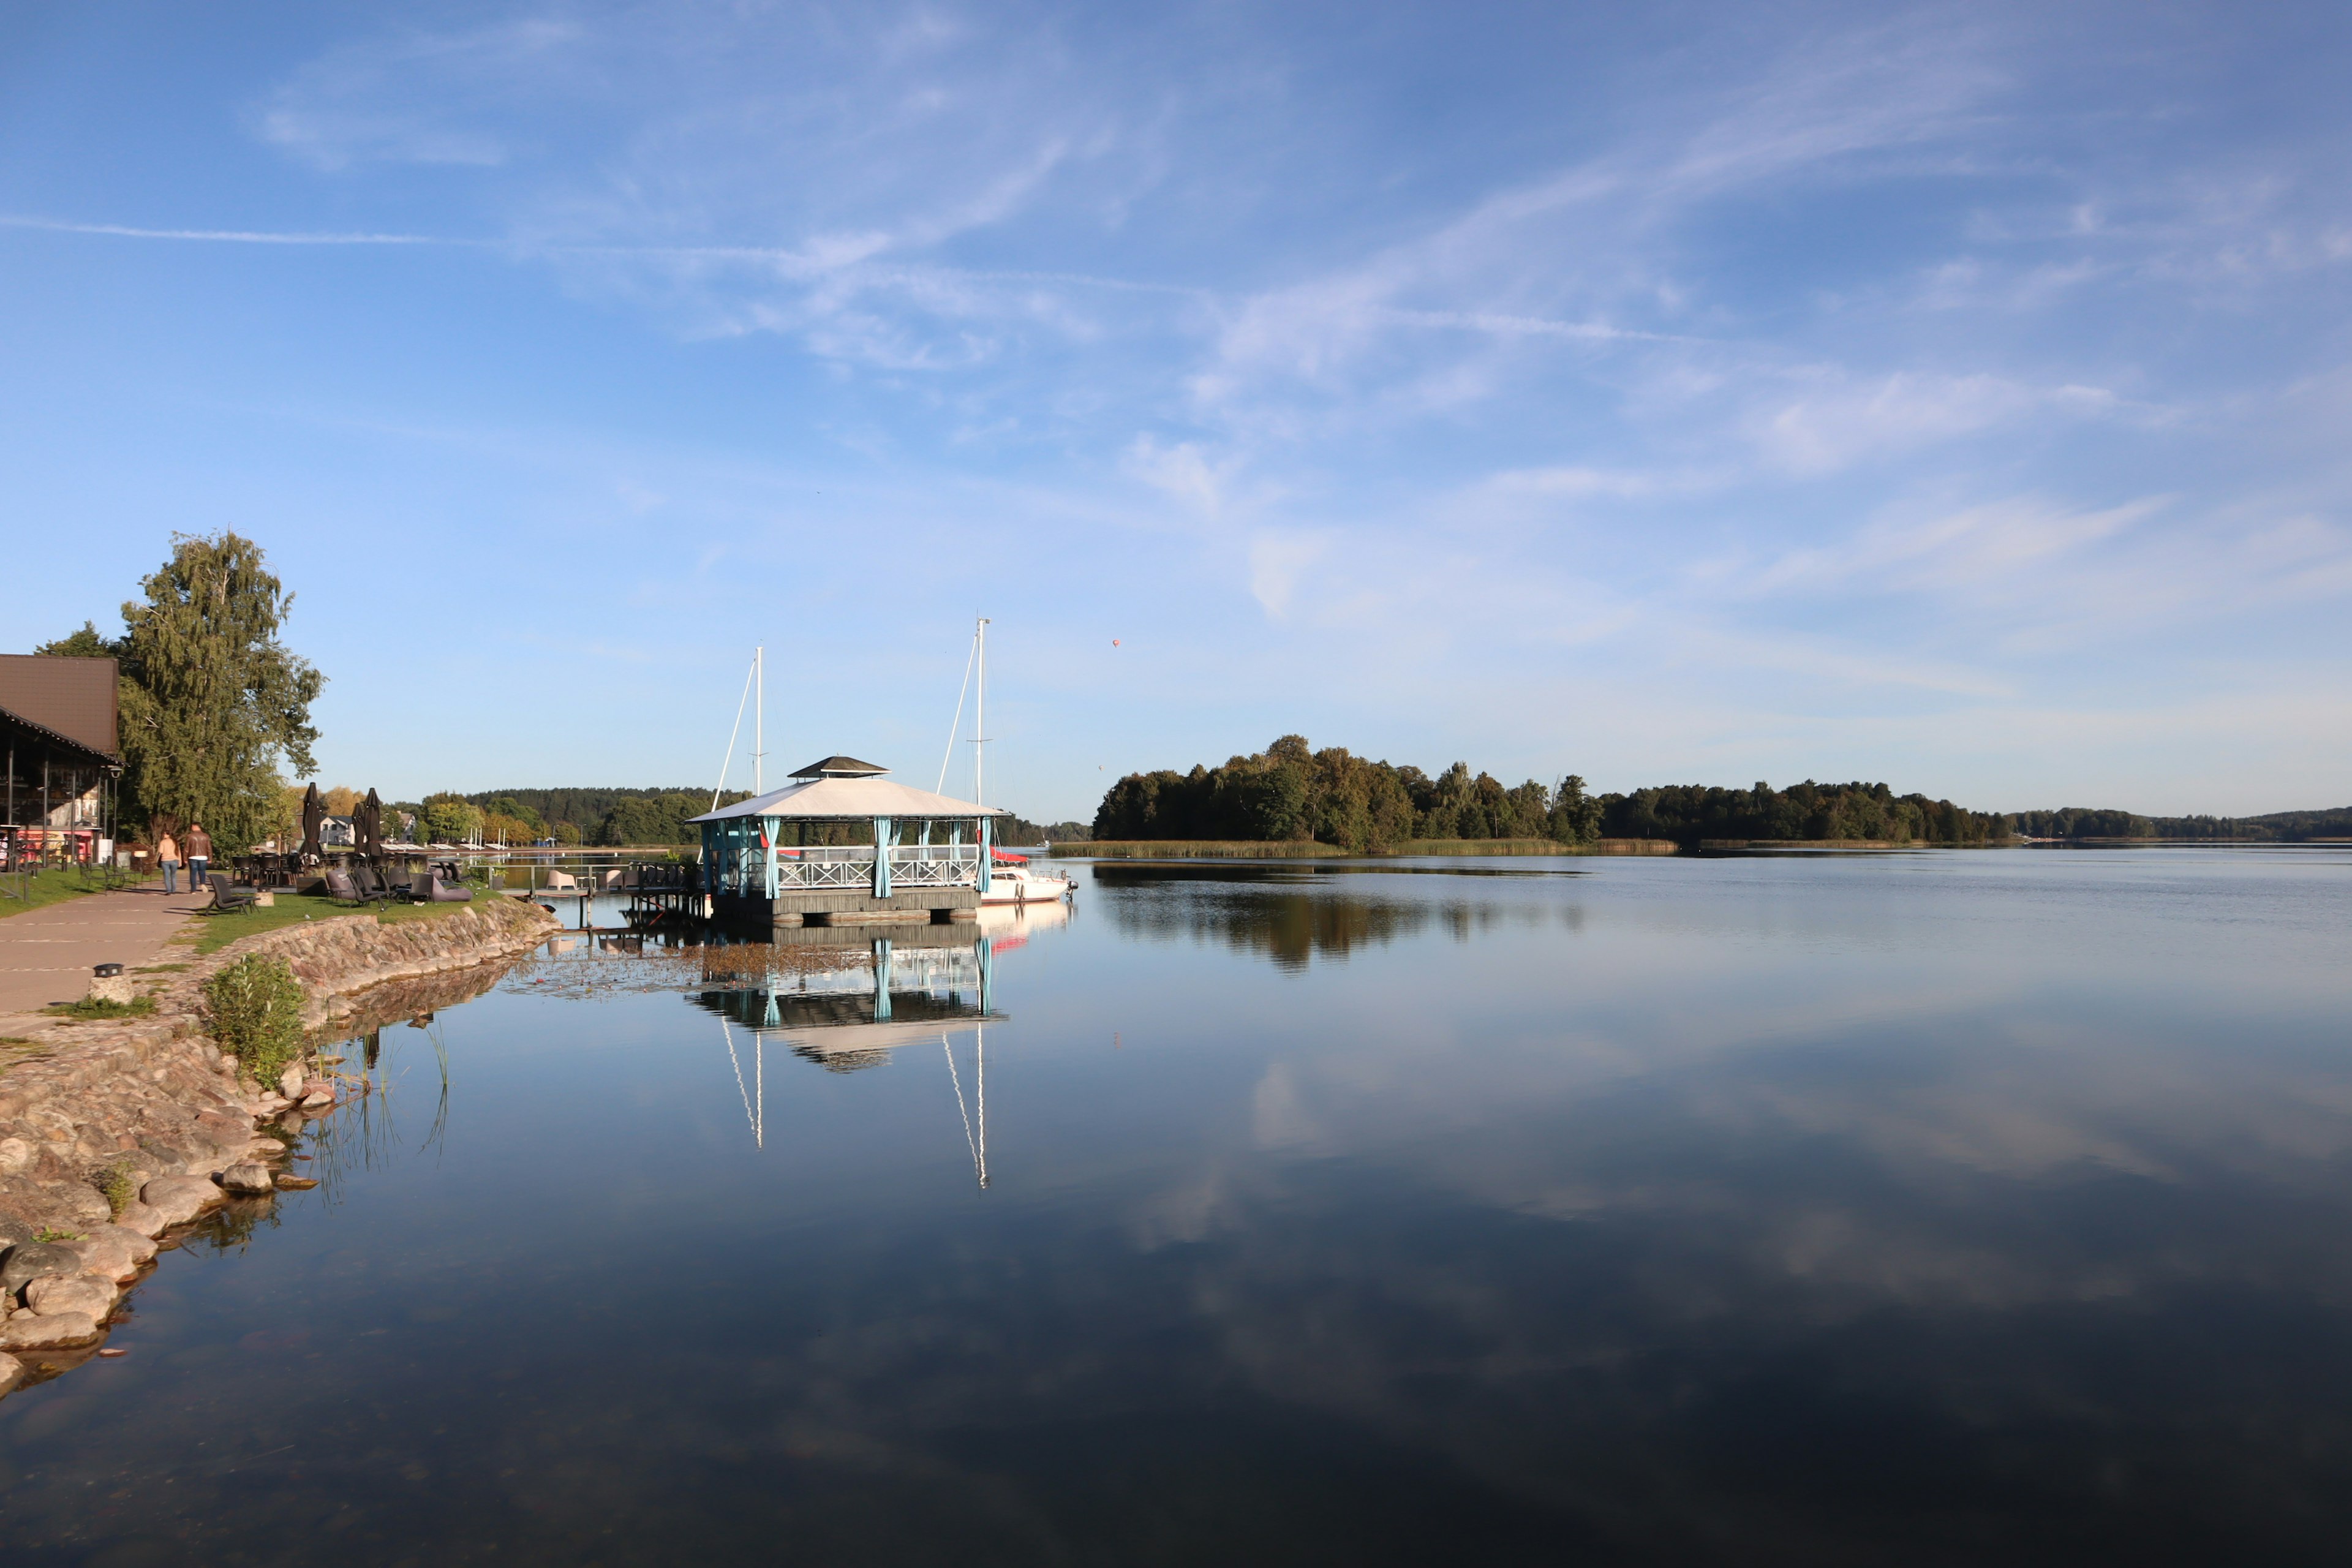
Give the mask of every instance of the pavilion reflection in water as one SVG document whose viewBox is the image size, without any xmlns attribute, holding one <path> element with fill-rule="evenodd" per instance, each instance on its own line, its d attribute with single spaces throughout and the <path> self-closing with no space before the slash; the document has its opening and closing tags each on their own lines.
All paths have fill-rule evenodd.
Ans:
<svg viewBox="0 0 2352 1568">
<path fill-rule="evenodd" d="M 942 1050 L 979 1184 L 987 1187 L 985 1100 L 985 1025 L 992 1020 L 995 938 L 986 934 L 950 945 L 926 941 L 919 927 L 914 938 L 874 939 L 863 953 L 844 948 L 838 965 L 763 976 L 758 984 L 690 993 L 689 1001 L 716 1014 L 756 1146 L 764 1147 L 764 1053 L 771 1041 L 788 1047 L 793 1056 L 837 1073 L 880 1065 L 899 1047 L 939 1045 Z M 972 1099 L 969 1101 L 950 1037 L 967 1028 L 972 1032 Z"/>
</svg>

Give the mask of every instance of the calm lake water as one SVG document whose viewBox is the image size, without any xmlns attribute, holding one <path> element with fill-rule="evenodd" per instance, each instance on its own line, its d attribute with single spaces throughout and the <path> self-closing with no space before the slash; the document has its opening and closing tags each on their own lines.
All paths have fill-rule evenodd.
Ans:
<svg viewBox="0 0 2352 1568">
<path fill-rule="evenodd" d="M 111 1342 L 132 1352 L 0 1401 L 0 1558 L 12 1564 L 782 1562 L 821 1563 L 2345 1562 L 2352 1529 L 2352 854 L 2179 850 L 1805 858 L 1091 868 L 1066 923 L 996 927 L 985 964 L 973 950 L 892 950 L 889 1020 L 877 1024 L 870 973 L 805 961 L 766 991 L 695 983 L 697 959 L 631 964 L 574 950 L 378 1044 L 390 1093 L 318 1125 L 306 1145 L 326 1183 L 236 1236 L 169 1253 Z"/>
</svg>

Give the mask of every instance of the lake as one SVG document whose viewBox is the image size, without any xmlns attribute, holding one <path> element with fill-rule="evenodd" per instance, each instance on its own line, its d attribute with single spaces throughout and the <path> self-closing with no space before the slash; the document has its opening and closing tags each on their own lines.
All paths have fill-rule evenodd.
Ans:
<svg viewBox="0 0 2352 1568">
<path fill-rule="evenodd" d="M 773 1562 L 819 1563 L 2343 1562 L 2352 1529 L 2352 850 L 1969 851 L 1779 858 L 1090 866 L 1070 915 L 995 924 L 984 949 L 897 933 L 878 1007 L 872 951 L 708 953 L 635 958 L 574 938 L 483 996 L 373 1037 L 380 1094 L 313 1125 L 303 1147 L 322 1184 L 166 1254 L 110 1342 L 131 1352 L 0 1401 L 0 1539 L 10 1564 Z"/>
</svg>

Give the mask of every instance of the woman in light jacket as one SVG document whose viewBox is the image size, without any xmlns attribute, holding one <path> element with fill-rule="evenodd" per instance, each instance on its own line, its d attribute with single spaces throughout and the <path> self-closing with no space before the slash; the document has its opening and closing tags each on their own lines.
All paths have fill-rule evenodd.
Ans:
<svg viewBox="0 0 2352 1568">
<path fill-rule="evenodd" d="M 174 896 L 177 891 L 177 873 L 180 863 L 180 852 L 174 836 L 167 829 L 160 833 L 157 842 L 158 863 L 163 873 L 165 896 Z"/>
</svg>

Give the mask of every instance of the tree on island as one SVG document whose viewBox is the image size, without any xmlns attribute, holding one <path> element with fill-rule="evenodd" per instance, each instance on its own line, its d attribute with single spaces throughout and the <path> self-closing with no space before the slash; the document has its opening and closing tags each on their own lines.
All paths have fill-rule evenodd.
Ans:
<svg viewBox="0 0 2352 1568">
<path fill-rule="evenodd" d="M 1600 832 L 1600 810 L 1579 776 L 1568 775 L 1556 789 L 1532 779 L 1512 788 L 1458 762 L 1433 778 L 1417 767 L 1370 761 L 1336 747 L 1315 752 L 1304 737 L 1287 734 L 1259 753 L 1233 757 L 1221 767 L 1130 774 L 1112 784 L 1097 814 L 1093 836 L 1099 839 L 1318 840 L 1360 853 L 1412 840 L 1525 838 L 1587 843 Z"/>
<path fill-rule="evenodd" d="M 1281 737 L 1262 753 L 1232 757 L 1223 767 L 1127 774 L 1107 792 L 1094 824 L 1097 839 L 1317 840 L 1359 853 L 1408 841 L 1541 839 L 1579 846 L 1602 837 L 1667 838 L 1690 847 L 1706 839 L 1852 840 L 1977 844 L 2009 837 L 2008 819 L 1916 795 L 1896 797 L 1885 784 L 1801 784 L 1779 792 L 1760 782 L 1748 791 L 1700 785 L 1657 787 L 1593 797 L 1580 775 L 1567 774 L 1553 787 L 1531 779 L 1514 788 L 1458 761 L 1433 778 L 1417 767 L 1357 759 L 1341 747 L 1314 752 L 1302 736 Z"/>
</svg>

